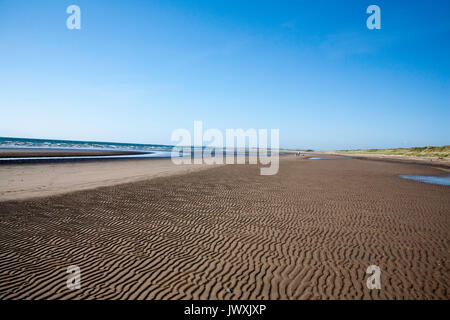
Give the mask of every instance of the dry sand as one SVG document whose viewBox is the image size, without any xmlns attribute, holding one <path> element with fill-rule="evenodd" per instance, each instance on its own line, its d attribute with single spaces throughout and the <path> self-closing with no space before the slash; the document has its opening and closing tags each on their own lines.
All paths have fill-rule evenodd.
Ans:
<svg viewBox="0 0 450 320">
<path fill-rule="evenodd" d="M 206 168 L 206 165 L 174 165 L 170 159 L 152 159 L 148 160 L 123 160 L 83 162 L 27 164 L 16 164 L 0 165 L 0 201 L 10 200 L 25 199 L 33 197 L 39 197 L 48 196 L 82 190 L 92 189 L 103 186 L 108 186 L 123 183 L 139 181 L 151 178 L 189 172 Z"/>
<path fill-rule="evenodd" d="M 230 165 L 178 175 L 37 199 L 0 202 L 0 299 L 318 299 L 449 299 L 449 229 L 450 187 L 399 179 L 397 174 L 442 174 L 439 170 L 421 165 L 352 159 L 340 157 L 330 160 L 305 160 L 298 157 L 281 159 L 279 173 L 275 176 L 260 176 L 257 165 Z M 381 269 L 381 290 L 369 290 L 366 286 L 368 265 L 378 265 Z M 66 286 L 68 265 L 78 265 L 81 269 L 81 289 L 71 291 Z"/>
</svg>

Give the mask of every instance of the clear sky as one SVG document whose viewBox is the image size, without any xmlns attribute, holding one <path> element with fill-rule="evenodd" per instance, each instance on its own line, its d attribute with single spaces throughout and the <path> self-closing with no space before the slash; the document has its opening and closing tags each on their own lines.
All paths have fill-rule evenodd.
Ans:
<svg viewBox="0 0 450 320">
<path fill-rule="evenodd" d="M 401 147 L 450 144 L 450 1 L 331 1 L 231 1 L 198 0 L 192 1 L 118 1 L 78 0 L 64 1 L 0 0 L 0 136 L 169 144 L 172 131 L 178 128 L 192 129 L 194 120 L 203 120 L 205 128 L 279 128 L 281 147 L 325 149 Z M 68 30 L 66 7 L 76 3 L 81 9 L 81 30 Z M 381 9 L 381 30 L 368 30 L 366 7 L 376 3 Z"/>
</svg>

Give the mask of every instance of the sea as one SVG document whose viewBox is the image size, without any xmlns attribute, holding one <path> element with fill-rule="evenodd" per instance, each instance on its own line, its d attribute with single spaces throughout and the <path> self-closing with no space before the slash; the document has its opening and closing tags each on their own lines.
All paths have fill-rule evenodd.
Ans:
<svg viewBox="0 0 450 320">
<path fill-rule="evenodd" d="M 131 155 L 116 155 L 94 156 L 75 156 L 53 157 L 0 158 L 0 163 L 48 162 L 69 161 L 74 161 L 110 159 L 139 159 L 162 158 L 171 158 L 174 145 L 145 144 L 109 142 L 89 141 L 65 140 L 43 139 L 22 138 L 0 137 L 0 150 L 12 149 L 19 150 L 72 150 L 95 151 L 130 151 L 136 153 Z M 197 151 L 202 150 L 209 149 L 212 156 L 216 150 L 206 147 L 192 147 L 190 149 L 192 154 Z M 258 153 L 254 151 L 243 150 L 239 151 L 235 150 L 235 155 L 246 155 Z M 177 156 L 183 156 L 182 151 Z"/>
<path fill-rule="evenodd" d="M 125 143 L 90 141 L 64 140 L 44 139 L 19 138 L 4 137 L 0 137 L 0 150 L 10 149 L 21 150 L 72 150 L 95 151 L 130 151 L 138 153 L 133 155 L 101 156 L 85 156 L 63 157 L 39 157 L 17 158 L 2 158 L 0 162 L 35 162 L 38 160 L 47 160 L 51 161 L 64 160 L 103 159 L 140 158 L 167 158 L 171 157 L 171 152 L 174 146 L 170 145 L 148 144 Z"/>
</svg>

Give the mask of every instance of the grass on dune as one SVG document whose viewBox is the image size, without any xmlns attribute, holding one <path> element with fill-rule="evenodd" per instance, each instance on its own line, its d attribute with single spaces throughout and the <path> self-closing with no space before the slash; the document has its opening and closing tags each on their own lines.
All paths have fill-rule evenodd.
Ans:
<svg viewBox="0 0 450 320">
<path fill-rule="evenodd" d="M 404 156 L 425 157 L 433 157 L 446 158 L 450 157 L 450 144 L 445 146 L 434 146 L 418 147 L 404 148 L 382 149 L 371 149 L 345 150 L 340 150 L 336 151 L 337 153 L 348 154 L 367 154 L 390 155 L 400 155 Z"/>
</svg>

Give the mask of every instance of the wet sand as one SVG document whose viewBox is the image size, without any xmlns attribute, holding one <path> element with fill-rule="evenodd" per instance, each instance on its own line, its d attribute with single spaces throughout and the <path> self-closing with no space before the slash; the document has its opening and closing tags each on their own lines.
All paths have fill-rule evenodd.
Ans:
<svg viewBox="0 0 450 320">
<path fill-rule="evenodd" d="M 368 160 L 380 161 L 389 162 L 395 162 L 416 164 L 420 164 L 428 166 L 437 167 L 444 169 L 449 172 L 450 168 L 450 158 L 428 157 L 420 157 L 400 155 L 394 155 L 372 154 L 342 154 L 329 152 L 326 154 L 331 154 L 337 156 L 343 156 L 355 159 Z"/>
<path fill-rule="evenodd" d="M 131 155 L 142 154 L 142 152 L 122 151 L 111 151 L 77 150 L 50 150 L 42 149 L 44 150 L 34 149 L 0 149 L 0 159 L 5 158 L 19 158 L 42 157 L 63 157 L 86 156 L 110 156 L 127 155 Z"/>
<path fill-rule="evenodd" d="M 398 174 L 440 175 L 442 171 L 422 165 L 353 159 L 340 157 L 328 160 L 307 160 L 296 157 L 288 157 L 280 160 L 280 172 L 275 176 L 261 176 L 257 165 L 229 165 L 177 175 L 35 199 L 0 202 L 0 298 L 5 299 L 449 299 L 449 229 L 450 188 L 401 179 Z M 378 265 L 381 269 L 381 290 L 369 290 L 366 286 L 368 265 Z M 66 286 L 68 265 L 78 265 L 81 270 L 81 290 L 69 290 Z"/>
</svg>

